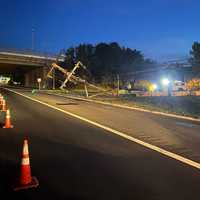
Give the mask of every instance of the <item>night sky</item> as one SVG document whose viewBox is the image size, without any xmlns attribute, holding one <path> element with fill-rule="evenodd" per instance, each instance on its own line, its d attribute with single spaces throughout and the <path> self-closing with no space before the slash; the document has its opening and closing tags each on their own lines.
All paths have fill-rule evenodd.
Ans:
<svg viewBox="0 0 200 200">
<path fill-rule="evenodd" d="M 61 49 L 76 45 L 80 43 L 90 43 L 95 44 L 99 42 L 110 42 L 115 41 L 126 47 L 136 48 L 140 50 L 148 57 L 159 60 L 163 60 L 169 58 L 180 58 L 185 56 L 189 53 L 192 43 L 200 40 L 200 0 L 39 0 L 0 0 L 0 48 L 22 48 L 24 49 L 31 48 L 31 40 L 32 26 L 35 30 L 35 47 L 37 51 L 56 52 Z"/>
</svg>

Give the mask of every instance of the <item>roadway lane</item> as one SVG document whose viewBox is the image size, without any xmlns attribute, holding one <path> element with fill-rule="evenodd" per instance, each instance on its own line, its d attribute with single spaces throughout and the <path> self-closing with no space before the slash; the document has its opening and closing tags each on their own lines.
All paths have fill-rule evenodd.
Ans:
<svg viewBox="0 0 200 200">
<path fill-rule="evenodd" d="M 74 100 L 61 97 L 44 94 L 31 94 L 31 91 L 17 90 L 29 96 L 37 99 L 62 109 L 81 116 L 104 125 L 123 132 L 127 133 L 127 134 L 139 139 L 167 150 L 183 156 L 200 163 L 200 122 L 197 122 L 159 115 L 143 112 L 114 107 L 88 102 L 78 100 Z"/>
<path fill-rule="evenodd" d="M 158 153 L 126 140 L 94 126 L 59 112 L 15 94 L 5 91 L 1 91 L 5 96 L 12 111 L 12 120 L 15 127 L 8 130 L 0 129 L 0 195 L 6 195 L 6 199 L 22 198 L 23 199 L 94 199 L 99 200 L 116 199 L 159 200 L 177 199 L 175 200 L 199 199 L 200 171 L 173 159 L 164 156 Z M 31 156 L 32 172 L 40 181 L 40 185 L 38 189 L 14 193 L 10 189 L 18 171 L 22 146 L 22 141 L 24 137 L 28 137 L 30 143 L 29 147 Z"/>
</svg>

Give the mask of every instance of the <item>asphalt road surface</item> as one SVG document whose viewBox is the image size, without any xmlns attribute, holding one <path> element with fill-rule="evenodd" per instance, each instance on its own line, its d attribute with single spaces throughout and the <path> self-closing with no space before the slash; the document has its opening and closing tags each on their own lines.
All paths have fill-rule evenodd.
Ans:
<svg viewBox="0 0 200 200">
<path fill-rule="evenodd" d="M 200 171 L 193 167 L 132 142 L 90 124 L 18 95 L 1 89 L 0 91 L 5 97 L 11 110 L 13 129 L 0 129 L 0 194 L 2 198 L 4 194 L 7 199 L 75 199 L 116 200 L 120 199 L 124 200 L 128 199 L 147 200 L 167 200 L 172 199 L 179 200 L 194 200 L 199 199 L 200 193 Z M 170 131 L 174 127 L 166 128 L 166 124 L 170 124 L 175 119 L 164 118 L 156 116 L 119 109 L 82 102 L 76 102 L 56 97 L 56 104 L 54 98 L 42 96 L 43 100 L 47 97 L 46 102 L 54 103 L 59 107 L 70 109 L 74 112 L 79 112 L 80 115 L 86 115 L 96 121 L 104 120 L 104 124 L 108 123 L 112 127 L 122 129 L 126 128 L 127 133 L 132 132 L 132 125 L 128 126 L 130 119 L 136 125 L 135 134 L 139 133 L 145 126 L 155 126 L 154 129 L 149 129 L 148 134 L 149 138 L 157 138 L 163 134 L 160 140 L 160 145 L 166 141 L 169 146 L 173 146 L 175 151 L 186 149 L 191 149 L 190 153 L 186 152 L 189 158 L 196 158 L 197 162 L 200 151 L 198 146 L 199 142 L 199 124 L 182 120 L 173 122 L 175 127 L 181 127 L 170 137 Z M 39 188 L 16 192 L 12 192 L 12 187 L 19 174 L 23 138 L 28 138 L 32 172 L 33 175 L 37 177 L 40 183 Z M 114 120 L 109 120 L 110 115 L 114 115 L 123 120 L 121 125 Z M 191 129 L 184 125 L 177 124 L 177 122 L 181 123 L 192 124 Z M 183 149 L 174 147 L 178 144 L 182 145 Z M 1 123 L 3 123 L 3 113 L 1 113 Z M 190 130 L 191 134 L 187 133 L 185 130 Z M 107 116 L 102 117 L 106 111 Z M 191 142 L 191 136 L 195 141 Z M 187 137 L 190 142 L 186 143 Z M 87 105 L 82 108 L 82 104 Z M 139 122 L 139 118 L 144 119 Z"/>
<path fill-rule="evenodd" d="M 99 104 L 66 98 L 44 94 L 40 93 L 41 94 L 36 93 L 32 94 L 30 91 L 20 90 L 16 90 L 23 94 L 24 94 L 41 101 L 57 107 L 61 109 L 99 123 L 103 125 L 123 132 L 136 138 L 180 155 L 195 161 L 200 162 L 200 122 L 186 120 L 169 117 L 143 112 L 135 111 L 127 109 L 123 109 Z"/>
</svg>

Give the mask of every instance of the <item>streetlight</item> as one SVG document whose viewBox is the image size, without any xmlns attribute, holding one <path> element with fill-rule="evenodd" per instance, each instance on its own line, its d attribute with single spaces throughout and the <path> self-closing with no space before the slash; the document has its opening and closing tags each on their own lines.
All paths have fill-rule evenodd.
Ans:
<svg viewBox="0 0 200 200">
<path fill-rule="evenodd" d="M 162 83 L 164 86 L 168 86 L 170 82 L 169 79 L 165 78 L 163 80 L 162 78 Z"/>
<path fill-rule="evenodd" d="M 41 89 L 41 84 L 40 86 L 41 80 L 41 78 L 37 78 L 37 79 L 39 90 Z"/>
<path fill-rule="evenodd" d="M 35 49 L 35 30 L 36 29 L 32 28 L 32 51 L 36 50 Z"/>
<path fill-rule="evenodd" d="M 170 96 L 170 87 L 169 86 L 170 82 L 168 78 L 164 78 L 163 80 L 162 78 L 162 82 L 163 86 L 167 88 L 167 92 L 168 94 L 166 95 Z"/>
</svg>

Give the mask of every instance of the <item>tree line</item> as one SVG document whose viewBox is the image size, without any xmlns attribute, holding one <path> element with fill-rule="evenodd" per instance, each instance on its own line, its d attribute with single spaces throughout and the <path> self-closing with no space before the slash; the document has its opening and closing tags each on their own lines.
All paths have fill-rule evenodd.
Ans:
<svg viewBox="0 0 200 200">
<path fill-rule="evenodd" d="M 192 46 L 192 48 L 190 52 L 191 58 L 190 56 L 189 62 L 190 62 L 192 66 L 192 71 L 196 74 L 194 75 L 200 76 L 200 43 L 198 42 L 194 42 Z"/>
<path fill-rule="evenodd" d="M 87 72 L 83 70 L 78 71 L 87 79 L 89 79 L 97 83 L 104 83 L 115 82 L 117 75 L 120 75 L 120 79 L 127 79 L 128 75 L 133 73 L 137 71 L 141 71 L 159 67 L 159 66 L 156 62 L 151 60 L 152 59 L 145 58 L 142 52 L 136 49 L 127 48 L 119 45 L 117 42 L 107 43 L 102 43 L 102 42 L 95 45 L 89 44 L 81 44 L 75 47 L 71 47 L 64 51 L 65 57 L 65 61 L 61 65 L 65 68 L 70 69 L 74 66 L 77 61 L 81 61 L 87 68 Z M 189 62 L 191 63 L 192 68 L 191 73 L 192 71 L 194 77 L 199 76 L 200 70 L 200 42 L 194 42 L 191 49 L 190 54 Z"/>
<path fill-rule="evenodd" d="M 144 70 L 154 67 L 156 63 L 149 59 L 145 58 L 141 51 L 134 49 L 122 47 L 116 42 L 110 43 L 100 43 L 95 45 L 89 44 L 81 44 L 76 47 L 72 47 L 68 48 L 65 52 L 65 62 L 62 64 L 68 68 L 72 68 L 77 61 L 81 61 L 87 68 L 90 75 L 96 82 L 101 82 L 106 80 L 104 79 L 111 79 L 119 74 L 119 75 L 124 74 L 128 74 L 132 72 Z"/>
</svg>

